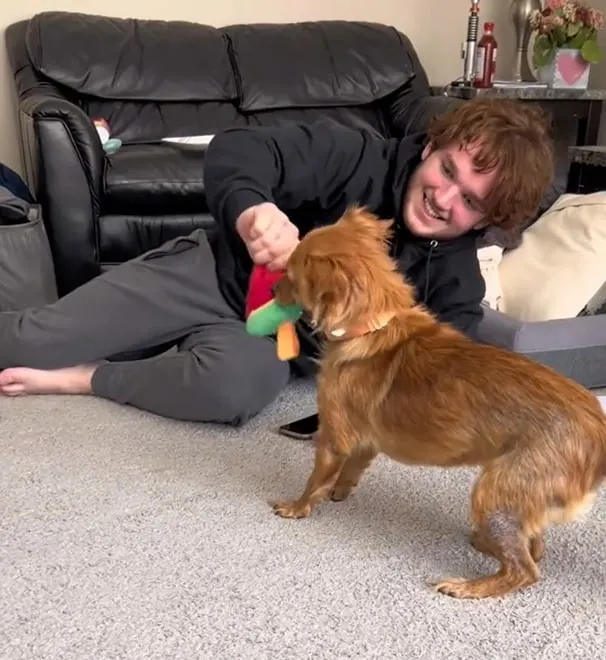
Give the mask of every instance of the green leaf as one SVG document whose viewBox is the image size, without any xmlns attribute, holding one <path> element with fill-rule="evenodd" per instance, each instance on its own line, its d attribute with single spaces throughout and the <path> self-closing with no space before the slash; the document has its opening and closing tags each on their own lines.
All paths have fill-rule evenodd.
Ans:
<svg viewBox="0 0 606 660">
<path fill-rule="evenodd" d="M 566 32 L 563 27 L 555 26 L 552 31 L 553 38 L 556 44 L 560 47 L 565 44 L 567 40 L 567 36 Z"/>
<path fill-rule="evenodd" d="M 586 41 L 581 48 L 581 54 L 584 59 L 588 62 L 592 64 L 598 64 L 601 60 L 601 52 L 596 40 L 591 39 Z"/>
<path fill-rule="evenodd" d="M 556 44 L 550 40 L 547 35 L 539 35 L 534 42 L 533 51 L 533 64 L 535 68 L 543 67 L 549 64 L 554 58 L 556 49 Z"/>
<path fill-rule="evenodd" d="M 582 24 L 580 23 L 573 23 L 568 25 L 567 29 L 567 33 L 568 37 L 573 37 L 578 33 L 582 26 Z"/>
<path fill-rule="evenodd" d="M 568 43 L 567 46 L 572 49 L 580 49 L 587 40 L 591 38 L 591 30 L 583 25 L 574 36 Z"/>
</svg>

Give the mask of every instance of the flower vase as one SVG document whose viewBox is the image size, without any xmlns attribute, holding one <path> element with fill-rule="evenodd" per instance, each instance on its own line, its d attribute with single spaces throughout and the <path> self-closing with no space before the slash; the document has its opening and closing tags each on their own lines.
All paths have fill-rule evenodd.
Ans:
<svg viewBox="0 0 606 660">
<path fill-rule="evenodd" d="M 577 89 L 585 90 L 588 87 L 591 64 L 584 59 L 581 55 L 581 51 L 577 49 L 560 48 L 555 51 L 553 59 L 550 63 L 537 69 L 536 75 L 539 82 L 545 83 L 552 88 Z"/>
<path fill-rule="evenodd" d="M 542 4 L 541 0 L 510 0 L 509 15 L 515 31 L 515 55 L 513 76 L 512 78 L 514 82 L 529 81 L 534 81 L 536 77 L 533 73 L 529 65 L 528 58 L 528 48 L 531 35 L 531 28 L 529 18 L 534 11 L 542 11 Z"/>
</svg>

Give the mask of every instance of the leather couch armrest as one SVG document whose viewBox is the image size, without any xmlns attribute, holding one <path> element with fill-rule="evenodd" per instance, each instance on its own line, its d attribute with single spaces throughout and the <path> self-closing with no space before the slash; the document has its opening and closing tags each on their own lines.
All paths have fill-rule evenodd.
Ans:
<svg viewBox="0 0 606 660">
<path fill-rule="evenodd" d="M 38 84 L 22 95 L 19 101 L 19 115 L 27 180 L 42 208 L 57 271 L 57 282 L 60 293 L 64 294 L 98 274 L 96 226 L 99 215 L 104 152 L 92 121 L 81 108 L 64 97 L 51 85 Z"/>
<path fill-rule="evenodd" d="M 19 110 L 22 118 L 29 122 L 33 129 L 35 125 L 34 134 L 22 136 L 27 139 L 39 139 L 39 129 L 44 124 L 61 123 L 65 129 L 65 134 L 75 148 L 75 152 L 86 174 L 87 181 L 92 193 L 98 199 L 100 190 L 103 152 L 97 133 L 89 117 L 76 105 L 68 100 L 55 90 L 53 86 L 39 85 L 26 96 L 20 100 Z M 56 161 L 57 154 L 48 152 L 43 155 L 48 162 Z M 36 193 L 37 181 L 33 180 L 30 183 Z M 36 176 L 35 165 L 31 175 Z"/>
</svg>

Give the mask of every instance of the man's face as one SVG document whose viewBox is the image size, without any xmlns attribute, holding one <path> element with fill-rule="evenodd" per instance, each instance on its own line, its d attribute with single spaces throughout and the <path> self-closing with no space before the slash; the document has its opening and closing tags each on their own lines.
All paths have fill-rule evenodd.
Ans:
<svg viewBox="0 0 606 660">
<path fill-rule="evenodd" d="M 405 197 L 403 221 L 412 233 L 421 237 L 441 239 L 453 238 L 461 235 L 476 227 L 480 227 L 484 218 L 483 201 L 489 194 L 495 181 L 496 172 L 478 173 L 473 169 L 473 150 L 459 149 L 458 144 L 439 150 L 432 150 L 429 145 L 424 149 L 422 162 L 413 175 Z"/>
</svg>

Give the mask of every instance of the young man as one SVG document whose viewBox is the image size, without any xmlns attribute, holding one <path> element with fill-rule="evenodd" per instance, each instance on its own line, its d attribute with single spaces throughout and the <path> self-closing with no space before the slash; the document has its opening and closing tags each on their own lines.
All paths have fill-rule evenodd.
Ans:
<svg viewBox="0 0 606 660">
<path fill-rule="evenodd" d="M 202 230 L 172 241 L 98 277 L 53 304 L 37 309 L 0 313 L 0 391 L 7 395 L 42 393 L 92 394 L 176 419 L 242 424 L 274 400 L 293 373 L 307 372 L 318 347 L 308 328 L 300 324 L 303 358 L 286 364 L 277 360 L 274 339 L 248 336 L 243 319 L 245 297 L 252 263 L 282 269 L 300 237 L 314 227 L 337 220 L 349 204 L 362 204 L 383 218 L 396 218 L 393 251 L 402 271 L 414 282 L 420 298 L 440 317 L 473 336 L 480 318 L 484 287 L 476 255 L 476 239 L 481 228 L 490 224 L 514 227 L 533 215 L 552 177 L 553 153 L 545 117 L 529 105 L 501 100 L 473 100 L 434 121 L 428 134 L 387 140 L 329 122 L 228 130 L 214 137 L 206 154 L 204 177 L 210 209 L 220 228 L 220 236 L 212 250 Z M 175 345 L 177 350 L 141 360 L 119 359 L 121 353 Z"/>
</svg>

